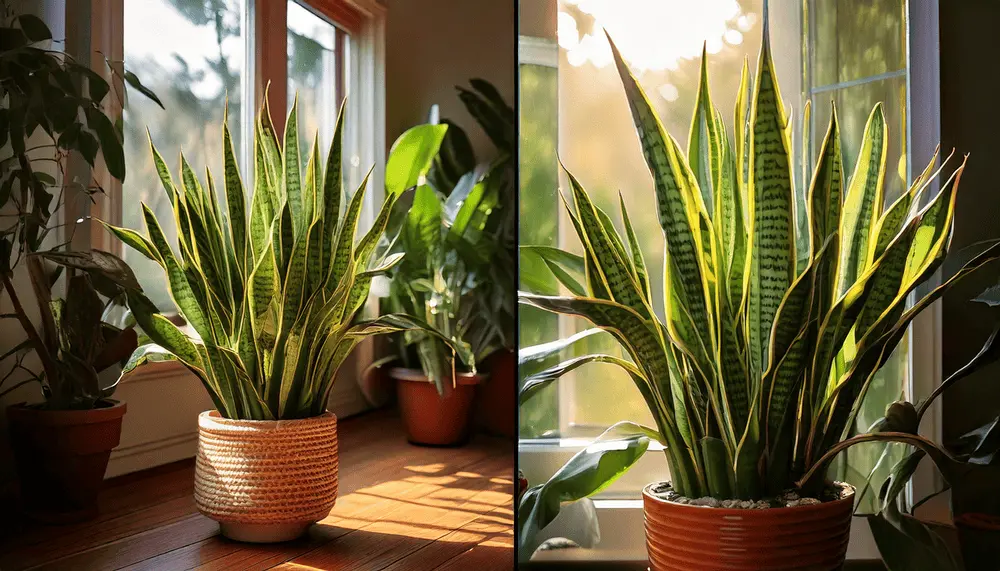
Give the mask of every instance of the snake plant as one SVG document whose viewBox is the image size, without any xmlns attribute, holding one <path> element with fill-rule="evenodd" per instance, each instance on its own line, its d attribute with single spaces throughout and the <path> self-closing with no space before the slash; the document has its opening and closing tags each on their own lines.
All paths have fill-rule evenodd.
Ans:
<svg viewBox="0 0 1000 571">
<path fill-rule="evenodd" d="M 180 254 L 174 252 L 158 219 L 147 205 L 142 205 L 147 235 L 106 224 L 115 237 L 164 268 L 172 298 L 189 328 L 182 329 L 161 313 L 135 288 L 128 289 L 128 303 L 138 324 L 152 342 L 136 349 L 122 374 L 151 361 L 179 361 L 203 382 L 220 414 L 229 418 L 269 420 L 310 417 L 323 413 L 337 370 L 355 346 L 366 337 L 416 328 L 436 333 L 431 327 L 407 315 L 390 314 L 358 322 L 355 317 L 367 299 L 372 278 L 392 268 L 402 258 L 401 254 L 371 259 L 399 193 L 416 181 L 401 181 L 399 173 L 387 173 L 400 192 L 388 192 L 372 226 L 359 241 L 354 241 L 369 178 L 345 201 L 341 176 L 343 108 L 340 113 L 330 150 L 324 159 L 315 138 L 306 166 L 300 164 L 296 100 L 288 116 L 280 143 L 265 102 L 257 121 L 254 140 L 253 193 L 249 205 L 228 126 L 222 125 L 225 207 L 217 200 L 216 185 L 209 171 L 204 187 L 182 155 L 180 178 L 176 184 L 161 156 L 151 144 L 152 157 L 164 190 L 172 205 Z M 463 361 L 471 358 L 468 347 L 445 339 Z M 435 143 L 421 139 L 410 143 L 417 146 Z"/>
<path fill-rule="evenodd" d="M 841 139 L 835 107 L 821 145 L 806 198 L 808 250 L 797 252 L 789 120 L 779 91 L 765 17 L 763 40 L 751 93 L 748 65 L 744 65 L 730 138 L 722 113 L 712 105 L 704 52 L 698 94 L 686 152 L 664 128 L 647 97 L 612 42 L 612 50 L 655 190 L 653 202 L 665 240 L 664 317 L 653 307 L 652 282 L 623 200 L 621 206 L 622 236 L 609 213 L 596 206 L 579 181 L 567 171 L 573 206 L 564 198 L 570 221 L 583 247 L 583 256 L 542 246 L 522 248 L 542 258 L 571 296 L 548 296 L 520 291 L 519 302 L 551 312 L 584 318 L 619 342 L 628 359 L 601 354 L 578 356 L 526 377 L 521 402 L 559 376 L 590 363 L 612 363 L 628 373 L 655 419 L 655 428 L 624 422 L 611 428 L 596 444 L 580 452 L 547 482 L 529 489 L 519 506 L 518 525 L 521 544 L 530 556 L 534 533 L 553 520 L 562 502 L 582 498 L 601 490 L 633 464 L 653 440 L 663 443 L 673 489 L 688 497 L 759 499 L 795 487 L 815 491 L 822 483 L 821 468 L 834 454 L 857 441 L 900 440 L 921 447 L 928 443 L 913 434 L 890 431 L 850 438 L 858 409 L 876 372 L 889 358 L 913 319 L 958 279 L 1000 255 L 1000 248 L 991 248 L 909 306 L 910 292 L 934 274 L 946 255 L 952 232 L 956 192 L 964 161 L 933 198 L 923 192 L 940 171 L 933 171 L 937 155 L 903 195 L 883 208 L 888 133 L 881 103 L 873 106 L 853 173 L 844 173 Z M 583 345 L 591 330 L 564 341 L 522 349 L 522 363 Z"/>
</svg>

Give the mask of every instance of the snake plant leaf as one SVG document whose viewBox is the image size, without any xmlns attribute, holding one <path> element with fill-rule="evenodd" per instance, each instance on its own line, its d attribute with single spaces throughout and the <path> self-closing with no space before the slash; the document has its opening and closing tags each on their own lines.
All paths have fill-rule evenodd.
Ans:
<svg viewBox="0 0 1000 571">
<path fill-rule="evenodd" d="M 708 215 L 703 210 L 698 211 L 697 206 L 700 202 L 700 192 L 691 170 L 687 165 L 676 141 L 667 133 L 635 77 L 628 68 L 613 41 L 608 36 L 615 62 L 626 93 L 646 161 L 654 181 L 659 219 L 666 240 L 667 278 L 664 287 L 672 293 L 666 297 L 677 302 L 667 304 L 669 326 L 680 331 L 680 340 L 690 347 L 706 345 L 713 336 L 706 301 L 706 285 L 700 252 L 702 248 L 700 219 Z M 682 324 L 686 319 L 693 323 L 693 332 Z M 685 312 L 690 318 L 682 317 Z"/>
<path fill-rule="evenodd" d="M 150 239 L 160 257 L 164 262 L 165 269 L 170 287 L 170 292 L 180 312 L 203 339 L 211 339 L 213 334 L 202 306 L 198 302 L 182 268 L 176 259 L 154 214 L 150 208 L 143 203 L 143 216 Z"/>
<path fill-rule="evenodd" d="M 584 258 L 557 248 L 546 246 L 523 245 L 519 247 L 522 256 L 531 255 L 538 256 L 560 283 L 576 296 L 587 297 L 587 290 L 584 284 L 586 280 Z M 520 279 L 526 283 L 547 283 L 547 277 L 543 278 L 526 273 L 524 269 L 527 264 L 523 264 Z M 535 293 L 547 293 L 536 290 Z"/>
<path fill-rule="evenodd" d="M 941 261 L 951 240 L 957 191 L 965 165 L 964 160 L 962 165 L 953 173 L 936 198 L 917 215 L 920 220 L 909 254 L 903 279 L 905 283 L 915 283 L 927 278 L 929 274 Z"/>
<path fill-rule="evenodd" d="M 735 161 L 737 168 L 737 187 L 741 197 L 745 197 L 747 190 L 747 173 L 745 169 L 749 164 L 747 157 L 749 133 L 749 95 L 750 87 L 749 57 L 745 56 L 743 63 L 734 111 Z M 744 208 L 744 226 L 749 226 L 749 214 L 748 209 Z"/>
<path fill-rule="evenodd" d="M 722 154 L 721 179 L 716 193 L 715 214 L 713 220 L 714 230 L 720 246 L 718 270 L 719 287 L 734 315 L 742 303 L 743 298 L 744 272 L 746 261 L 747 236 L 745 222 L 745 208 L 741 186 L 736 173 L 740 169 L 738 156 L 731 147 L 723 123 L 721 114 L 717 114 L 716 122 L 724 127 L 720 129 L 720 141 Z"/>
<path fill-rule="evenodd" d="M 768 34 L 768 21 L 765 14 L 764 40 L 760 53 L 750 114 L 749 149 L 749 207 L 751 212 L 747 304 L 747 331 L 751 375 L 759 375 L 768 368 L 767 341 L 781 300 L 792 281 L 795 271 L 795 235 L 792 215 L 795 203 L 790 170 L 790 151 L 783 129 L 788 120 L 782 102 L 775 74 Z"/>
<path fill-rule="evenodd" d="M 235 156 L 235 150 L 228 124 L 228 104 L 224 113 L 223 124 L 224 175 L 229 224 L 231 229 L 230 239 L 235 251 L 235 256 L 237 267 L 242 268 L 246 261 L 246 200 L 243 182 Z"/>
<path fill-rule="evenodd" d="M 224 209 L 208 169 L 206 191 L 185 159 L 181 158 L 181 186 L 177 189 L 156 150 L 151 149 L 161 180 L 173 207 L 181 258 L 177 258 L 150 207 L 143 205 L 148 238 L 121 230 L 114 233 L 164 266 L 171 295 L 193 332 L 185 333 L 163 316 L 140 290 L 126 287 L 128 304 L 138 324 L 153 342 L 179 359 L 200 379 L 223 417 L 263 420 L 304 417 L 323 413 L 337 371 L 352 349 L 366 336 L 403 328 L 427 331 L 427 324 L 396 315 L 393 327 L 350 327 L 369 294 L 371 277 L 388 271 L 402 259 L 400 255 L 380 256 L 372 267 L 370 258 L 385 229 L 395 196 L 384 200 L 374 225 L 355 247 L 354 242 L 367 180 L 354 195 L 342 222 L 339 218 L 340 130 L 325 162 L 330 165 L 324 177 L 316 137 L 304 171 L 300 166 L 295 112 L 289 117 L 282 144 L 276 135 L 265 102 L 256 128 L 254 148 L 255 193 L 249 211 L 238 203 L 243 191 L 230 133 L 223 125 L 225 193 L 229 207 Z M 136 356 L 134 366 L 162 358 L 151 352 Z M 458 357 L 472 361 L 471 350 L 453 342 Z"/>
<path fill-rule="evenodd" d="M 938 157 L 940 146 L 938 146 L 931 160 L 922 172 L 914 181 L 906 192 L 901 195 L 882 215 L 878 222 L 876 232 L 877 240 L 870 244 L 872 250 L 869 254 L 870 259 L 875 260 L 882 254 L 889 243 L 900 231 L 907 219 L 915 200 L 937 175 L 933 170 Z"/>
<path fill-rule="evenodd" d="M 605 335 L 604 330 L 599 328 L 590 328 L 558 340 L 532 346 L 520 348 L 518 352 L 518 371 L 522 376 L 534 373 L 545 367 L 547 362 L 553 357 L 579 356 L 595 341 L 592 337 Z"/>
<path fill-rule="evenodd" d="M 112 225 L 103 221 L 99 221 L 106 228 L 117 238 L 150 260 L 156 262 L 162 266 L 163 264 L 151 243 L 146 238 L 136 231 L 126 228 Z"/>
<path fill-rule="evenodd" d="M 528 491 L 522 499 L 518 511 L 517 529 L 520 548 L 518 553 L 525 561 L 538 546 L 536 535 L 556 518 L 563 502 L 573 501 L 594 495 L 607 487 L 637 462 L 647 450 L 650 442 L 648 432 L 631 423 L 620 423 L 606 430 L 605 434 L 617 434 L 622 436 L 614 440 L 602 437 L 576 454 L 545 483 Z"/>
<path fill-rule="evenodd" d="M 523 385 L 519 393 L 519 403 L 523 404 L 544 387 L 568 373 L 584 365 L 592 363 L 604 363 L 616 365 L 633 375 L 642 377 L 642 373 L 631 363 L 615 356 L 603 354 L 591 354 L 570 359 L 542 371 L 528 375 L 524 378 Z"/>
<path fill-rule="evenodd" d="M 475 359 L 470 346 L 464 341 L 450 337 L 427 323 L 415 317 L 402 314 L 387 314 L 374 319 L 361 321 L 347 330 L 347 336 L 358 336 L 409 331 L 421 331 L 438 339 L 450 348 L 463 364 L 469 367 L 472 372 L 476 371 Z"/>
<path fill-rule="evenodd" d="M 707 42 L 703 47 L 701 59 L 699 87 L 696 98 L 696 107 L 694 112 L 688 140 L 688 163 L 696 178 L 707 213 L 711 218 L 722 178 L 723 160 L 722 132 L 725 126 L 718 121 L 715 109 L 712 104 L 709 89 L 707 47 Z"/>
<path fill-rule="evenodd" d="M 174 353 L 154 343 L 149 343 L 137 347 L 128 360 L 122 370 L 123 376 L 131 372 L 141 365 L 152 362 L 161 362 L 178 361 L 179 359 Z"/>
<path fill-rule="evenodd" d="M 296 93 L 284 127 L 283 178 L 284 193 L 290 212 L 293 232 L 296 238 L 306 232 L 310 222 L 305 215 L 303 187 L 298 136 L 298 97 Z"/>
<path fill-rule="evenodd" d="M 619 198 L 620 210 L 629 246 L 629 252 L 631 256 L 631 265 L 642 295 L 647 305 L 652 306 L 652 295 L 650 282 L 648 272 L 639 241 L 634 230 L 627 211 L 622 193 L 619 191 Z M 584 295 L 581 292 L 576 295 Z"/>
<path fill-rule="evenodd" d="M 877 240 L 870 236 L 879 218 L 883 200 L 883 189 L 887 149 L 886 124 L 882 104 L 877 103 L 868 118 L 860 151 L 845 196 L 841 225 L 842 263 L 839 269 L 838 289 L 841 294 L 848 289 L 866 269 L 871 260 L 866 259 L 869 252 L 869 240 Z"/>
<path fill-rule="evenodd" d="M 385 186 L 387 194 L 398 196 L 411 187 L 424 184 L 424 179 L 431 167 L 447 131 L 447 124 L 432 125 L 428 124 L 414 127 L 407 130 L 397 139 L 390 150 L 385 172 Z"/>
<path fill-rule="evenodd" d="M 598 211 L 573 175 L 566 171 L 572 189 L 578 217 L 584 232 L 584 246 L 597 263 L 595 269 L 602 283 L 611 295 L 613 300 L 630 308 L 645 318 L 649 318 L 653 313 L 643 299 L 642 293 L 628 262 L 622 257 L 626 254 L 619 238 L 617 243 L 612 241 L 602 221 Z"/>
<path fill-rule="evenodd" d="M 351 198 L 340 227 L 330 266 L 329 275 L 326 282 L 328 291 L 338 286 L 354 256 L 354 239 L 370 177 L 373 171 L 369 170 L 359 187 Z"/>
<path fill-rule="evenodd" d="M 344 97 L 339 110 L 336 125 L 327 158 L 321 195 L 323 212 L 324 232 L 322 243 L 322 258 L 325 263 L 333 258 L 332 253 L 335 246 L 338 226 L 338 222 L 340 218 L 342 200 L 344 193 L 342 183 L 342 146 L 344 117 L 348 98 Z"/>
</svg>

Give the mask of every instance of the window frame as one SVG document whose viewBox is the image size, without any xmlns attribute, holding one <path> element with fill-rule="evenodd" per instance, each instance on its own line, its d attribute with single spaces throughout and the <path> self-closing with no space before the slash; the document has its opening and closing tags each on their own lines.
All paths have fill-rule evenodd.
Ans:
<svg viewBox="0 0 1000 571">
<path fill-rule="evenodd" d="M 358 224 L 363 228 L 373 223 L 376 205 L 382 202 L 384 195 L 385 125 L 385 36 L 387 9 L 382 0 L 296 0 L 349 34 L 352 40 L 346 62 L 349 73 L 345 91 L 349 96 L 347 114 L 355 120 L 345 126 L 344 143 L 357 160 L 345 164 L 344 181 L 348 188 L 356 188 L 368 166 L 375 165 Z M 242 82 L 246 91 L 244 101 L 255 101 L 254 106 L 244 105 L 239 121 L 251 125 L 262 101 L 267 78 L 274 78 L 269 93 L 269 105 L 274 109 L 286 110 L 287 54 L 286 0 L 245 0 L 241 29 L 253 31 L 244 36 L 247 59 L 244 73 L 251 74 L 252 82 Z M 119 90 L 124 89 L 122 78 L 107 72 L 104 57 L 117 63 L 124 60 L 124 0 L 67 1 L 66 6 L 67 21 L 81 24 L 67 27 L 67 44 L 75 47 L 77 56 L 104 75 Z M 122 242 L 113 238 L 98 222 L 89 219 L 98 218 L 119 226 L 122 219 L 122 184 L 109 175 L 102 163 L 93 168 L 93 177 L 106 191 L 106 195 L 80 210 L 63 209 L 66 224 L 82 217 L 86 220 L 74 236 L 73 247 L 78 250 L 100 249 L 121 256 L 124 250 Z M 122 381 L 171 380 L 190 374 L 184 366 L 176 362 L 151 363 L 132 373 Z M 375 356 L 371 343 L 361 343 L 345 364 L 355 371 L 341 374 L 346 378 L 356 377 Z M 252 190 L 248 168 L 252 163 L 252 147 L 248 138 L 242 146 L 241 158 L 248 197 Z M 114 101 L 107 115 L 121 118 L 122 108 Z M 285 122 L 279 121 L 274 127 L 282 130 Z M 331 402 L 338 397 L 335 389 Z M 245 137 L 254 131 L 247 128 Z"/>
<path fill-rule="evenodd" d="M 931 157 L 940 140 L 940 77 L 938 0 L 930 0 L 930 4 L 905 0 L 906 4 L 906 29 L 907 147 L 910 157 Z M 589 561 L 643 561 L 647 559 L 641 499 L 636 491 L 649 482 L 669 477 L 666 460 L 658 443 L 652 443 L 647 452 L 628 472 L 593 499 L 602 537 L 594 549 L 582 557 Z M 936 301 L 910 324 L 909 378 L 908 395 L 927 395 L 942 382 L 941 331 L 942 322 L 941 303 Z M 575 454 L 587 446 L 589 440 L 583 437 L 521 439 L 518 443 L 518 466 L 532 486 L 544 481 Z M 558 45 L 555 39 L 519 35 L 518 50 L 518 75 L 522 64 L 558 67 Z M 852 524 L 848 559 L 880 559 L 879 553 L 869 527 L 859 519 Z M 941 478 L 931 464 L 924 462 L 907 486 L 906 497 L 909 504 L 941 488 Z M 920 434 L 939 442 L 942 436 L 941 402 L 939 398 L 928 411 L 920 427 Z M 579 560 L 581 556 L 568 550 L 554 550 L 545 554 L 541 560 Z M 919 294 L 940 284 L 940 271 L 917 290 Z M 559 240 L 566 238 L 568 221 L 560 210 Z M 939 181 L 934 180 L 923 200 L 928 201 L 939 191 Z M 568 335 L 566 319 L 560 318 L 559 335 Z M 564 425 L 562 392 L 560 388 L 560 427 Z M 802 17 L 806 17 L 809 0 L 802 0 Z M 802 22 L 803 42 L 807 41 L 807 22 Z M 562 523 L 558 518 L 553 524 L 557 536 Z M 908 179 L 913 169 L 912 160 L 907 160 Z M 862 79 L 868 81 L 884 78 L 875 76 Z M 916 301 L 912 293 L 909 302 Z"/>
</svg>

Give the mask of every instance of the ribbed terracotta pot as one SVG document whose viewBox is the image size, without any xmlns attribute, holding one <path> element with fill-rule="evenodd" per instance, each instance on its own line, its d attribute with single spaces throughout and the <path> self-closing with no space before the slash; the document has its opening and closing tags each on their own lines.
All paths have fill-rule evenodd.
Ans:
<svg viewBox="0 0 1000 571">
<path fill-rule="evenodd" d="M 195 476 L 194 497 L 199 511 L 220 523 L 221 533 L 232 540 L 257 543 L 268 543 L 292 540 L 302 535 L 310 525 L 327 516 L 335 503 L 338 489 L 338 449 L 336 416 L 329 412 L 313 418 L 273 421 L 223 419 L 216 410 L 199 414 L 199 441 Z"/>
<path fill-rule="evenodd" d="M 486 377 L 482 375 L 467 373 L 459 373 L 455 383 L 446 380 L 444 395 L 439 395 L 435 386 L 420 370 L 404 368 L 393 368 L 388 372 L 397 382 L 397 392 L 400 410 L 409 441 L 415 444 L 437 446 L 451 446 L 463 444 L 468 440 L 476 388 Z"/>
<path fill-rule="evenodd" d="M 685 505 L 664 500 L 651 494 L 651 489 L 660 484 L 650 484 L 643 491 L 646 539 L 651 571 L 832 571 L 842 569 L 847 551 L 854 498 L 854 493 L 843 499 L 815 505 L 762 509 L 732 509 Z"/>
<path fill-rule="evenodd" d="M 8 429 L 19 480 L 22 511 L 31 518 L 46 523 L 75 523 L 92 518 L 98 513 L 97 497 L 103 482 L 111 451 L 119 444 L 123 417 L 126 411 L 125 402 L 116 402 L 88 410 L 47 410 L 19 405 L 7 406 Z"/>
</svg>

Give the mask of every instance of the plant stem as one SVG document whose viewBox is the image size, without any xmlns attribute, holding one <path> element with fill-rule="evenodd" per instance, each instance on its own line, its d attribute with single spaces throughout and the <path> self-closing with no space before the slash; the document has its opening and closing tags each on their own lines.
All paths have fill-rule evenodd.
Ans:
<svg viewBox="0 0 1000 571">
<path fill-rule="evenodd" d="M 56 374 L 55 365 L 49 352 L 33 325 L 26 315 L 8 275 L 2 275 L 3 286 L 7 290 L 13 308 L 17 318 L 28 337 L 34 346 L 35 350 L 39 357 L 46 375 L 50 382 L 57 379 Z"/>
</svg>

